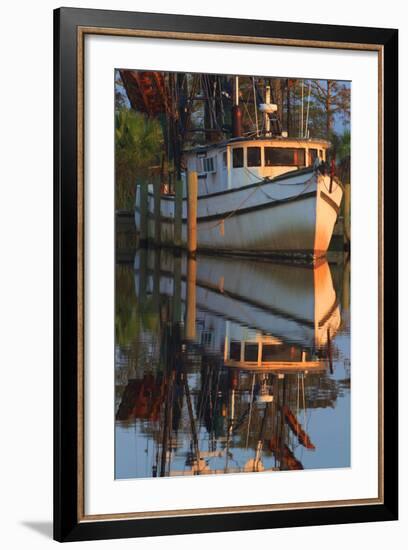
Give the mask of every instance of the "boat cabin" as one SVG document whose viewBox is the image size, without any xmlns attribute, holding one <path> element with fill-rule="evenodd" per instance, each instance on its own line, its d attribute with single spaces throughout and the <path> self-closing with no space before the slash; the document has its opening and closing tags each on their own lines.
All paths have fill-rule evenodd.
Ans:
<svg viewBox="0 0 408 550">
<path fill-rule="evenodd" d="M 260 179 L 273 178 L 288 172 L 312 166 L 316 160 L 326 161 L 326 150 L 330 147 L 330 143 L 323 140 L 279 138 L 256 138 L 252 139 L 238 138 L 197 148 L 185 152 L 185 162 L 187 170 L 197 172 L 199 180 L 205 185 L 208 193 L 237 188 L 254 183 Z"/>
<path fill-rule="evenodd" d="M 236 367 L 247 370 L 263 370 L 284 372 L 314 370 L 322 370 L 326 369 L 326 364 L 317 357 L 314 349 L 300 344 L 288 343 L 274 336 L 265 334 L 239 325 L 233 322 L 226 321 L 225 336 L 223 348 L 224 356 L 224 365 L 228 367 Z"/>
</svg>

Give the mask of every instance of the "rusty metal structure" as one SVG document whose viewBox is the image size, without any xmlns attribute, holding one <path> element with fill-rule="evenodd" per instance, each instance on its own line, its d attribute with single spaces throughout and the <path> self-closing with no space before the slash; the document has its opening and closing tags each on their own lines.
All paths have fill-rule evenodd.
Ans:
<svg viewBox="0 0 408 550">
<path fill-rule="evenodd" d="M 151 71 L 121 70 L 120 75 L 132 108 L 149 116 L 156 116 L 164 113 L 173 114 L 169 100 L 169 96 L 163 72 Z"/>
</svg>

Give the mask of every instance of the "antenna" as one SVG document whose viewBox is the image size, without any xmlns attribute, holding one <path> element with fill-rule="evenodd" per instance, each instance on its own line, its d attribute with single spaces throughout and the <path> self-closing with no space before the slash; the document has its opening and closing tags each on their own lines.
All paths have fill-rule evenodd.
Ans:
<svg viewBox="0 0 408 550">
<path fill-rule="evenodd" d="M 311 81 L 309 81 L 308 97 L 307 104 L 306 118 L 305 125 L 304 133 L 304 137 L 308 138 L 309 137 L 308 133 L 309 134 L 308 126 L 309 120 L 310 102 L 311 94 Z"/>
<path fill-rule="evenodd" d="M 253 90 L 253 94 L 254 108 L 255 113 L 256 133 L 257 138 L 259 135 L 259 129 L 258 116 L 257 101 L 255 83 L 255 77 L 252 77 Z"/>
<path fill-rule="evenodd" d="M 241 122 L 242 116 L 241 111 L 239 105 L 239 77 L 235 75 L 234 84 L 234 104 L 232 110 L 232 137 L 241 137 L 242 133 L 242 127 Z"/>
</svg>

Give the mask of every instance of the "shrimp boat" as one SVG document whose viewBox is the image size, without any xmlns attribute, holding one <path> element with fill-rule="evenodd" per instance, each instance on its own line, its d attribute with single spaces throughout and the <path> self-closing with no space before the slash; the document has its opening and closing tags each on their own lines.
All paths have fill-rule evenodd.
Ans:
<svg viewBox="0 0 408 550">
<path fill-rule="evenodd" d="M 181 244 L 185 246 L 187 241 L 188 191 L 188 172 L 196 172 L 198 179 L 197 218 L 197 250 L 245 255 L 298 258 L 313 261 L 326 255 L 339 212 L 344 188 L 332 171 L 327 170 L 326 155 L 331 143 L 321 139 L 289 138 L 284 131 L 278 135 L 271 132 L 271 117 L 278 107 L 270 101 L 270 90 L 267 86 L 265 102 L 258 106 L 264 117 L 263 130 L 252 137 L 241 135 L 241 118 L 238 93 L 232 113 L 233 131 L 230 139 L 197 147 L 184 151 L 183 158 L 184 171 L 182 175 L 183 187 Z M 161 194 L 160 207 L 160 239 L 163 246 L 174 246 L 175 210 L 175 195 L 168 192 Z M 148 233 L 154 234 L 155 226 L 153 184 L 150 183 L 147 202 Z M 139 186 L 136 195 L 135 222 L 138 229 L 141 223 L 141 192 Z"/>
</svg>

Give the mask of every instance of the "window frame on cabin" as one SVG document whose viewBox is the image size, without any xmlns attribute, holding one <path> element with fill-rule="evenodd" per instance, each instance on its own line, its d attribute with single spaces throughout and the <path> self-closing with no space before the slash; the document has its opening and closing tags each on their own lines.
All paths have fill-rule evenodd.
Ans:
<svg viewBox="0 0 408 550">
<path fill-rule="evenodd" d="M 246 166 L 249 167 L 262 167 L 262 147 L 260 146 L 249 146 L 247 147 L 246 148 L 246 161 L 247 159 Z M 255 164 L 251 162 L 251 164 L 250 165 L 249 158 L 249 151 L 251 150 L 258 150 L 259 152 L 259 163 Z"/>
<path fill-rule="evenodd" d="M 215 156 L 197 156 L 198 168 L 198 172 L 203 174 L 214 173 L 216 172 L 216 167 L 217 165 Z"/>
<path fill-rule="evenodd" d="M 245 342 L 244 347 L 244 362 L 249 363 L 257 363 L 258 361 L 259 347 L 259 342 Z"/>
<path fill-rule="evenodd" d="M 319 153 L 319 149 L 317 148 L 315 148 L 311 147 L 313 148 L 308 148 L 308 164 L 309 166 L 313 165 L 316 159 L 317 158 L 321 158 Z M 313 156 L 312 152 L 315 152 L 315 155 Z"/>
<path fill-rule="evenodd" d="M 243 168 L 244 166 L 244 147 L 234 147 L 232 150 L 232 168 Z M 241 152 L 242 158 L 241 164 L 236 165 L 236 161 L 235 157 L 237 153 L 238 156 L 238 152 Z"/>
<path fill-rule="evenodd" d="M 264 167 L 285 166 L 291 166 L 301 168 L 306 166 L 306 152 L 305 148 L 280 147 L 268 146 L 264 146 Z M 284 152 L 293 151 L 293 161 L 291 162 L 284 161 L 280 162 L 268 162 L 267 160 L 269 151 L 277 152 L 275 151 Z M 303 154 L 303 162 L 295 162 L 295 154 L 300 152 L 304 153 Z"/>
</svg>

